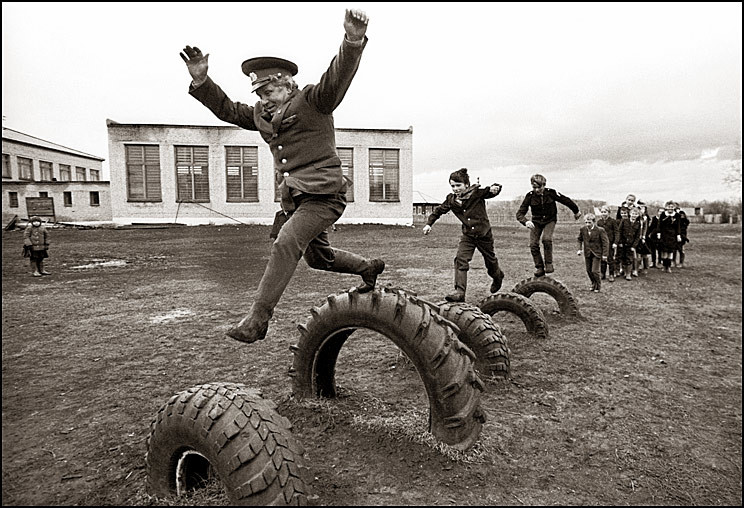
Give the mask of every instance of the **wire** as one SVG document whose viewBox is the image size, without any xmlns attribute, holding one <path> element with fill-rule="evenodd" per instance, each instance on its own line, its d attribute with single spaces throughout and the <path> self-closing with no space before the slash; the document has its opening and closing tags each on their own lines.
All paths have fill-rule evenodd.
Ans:
<svg viewBox="0 0 744 508">
<path fill-rule="evenodd" d="M 239 223 L 245 225 L 250 225 L 245 223 L 244 223 L 239 220 L 235 218 L 217 211 L 210 208 L 197 202 L 185 202 L 188 203 L 195 204 L 199 206 L 201 206 L 213 212 L 228 218 L 234 220 Z M 180 204 L 179 202 L 179 206 L 180 208 Z"/>
</svg>

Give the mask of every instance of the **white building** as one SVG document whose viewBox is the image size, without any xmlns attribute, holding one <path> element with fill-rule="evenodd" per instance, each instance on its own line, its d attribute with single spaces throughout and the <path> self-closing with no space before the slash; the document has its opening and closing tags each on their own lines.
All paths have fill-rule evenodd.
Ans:
<svg viewBox="0 0 744 508">
<path fill-rule="evenodd" d="M 4 226 L 16 217 L 23 221 L 34 215 L 40 215 L 42 219 L 51 222 L 67 222 L 81 224 L 91 224 L 110 223 L 111 217 L 109 182 L 101 180 L 103 158 L 76 150 L 11 129 L 2 127 L 2 220 Z"/>
<path fill-rule="evenodd" d="M 150 223 L 215 224 L 271 224 L 280 206 L 275 180 L 272 154 L 258 132 L 230 126 L 161 125 L 155 124 L 122 124 L 107 119 L 110 167 L 112 220 L 117 224 Z M 348 205 L 339 223 L 371 223 L 401 225 L 412 225 L 412 130 L 336 128 L 337 151 L 343 163 L 344 174 L 354 182 L 347 192 Z"/>
</svg>

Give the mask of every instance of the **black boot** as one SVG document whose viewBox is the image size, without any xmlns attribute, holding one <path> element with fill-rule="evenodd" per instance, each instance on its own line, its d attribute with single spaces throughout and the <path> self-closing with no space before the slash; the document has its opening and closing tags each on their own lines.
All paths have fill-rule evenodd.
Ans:
<svg viewBox="0 0 744 508">
<path fill-rule="evenodd" d="M 445 300 L 451 302 L 464 302 L 465 298 L 467 283 L 467 270 L 459 270 L 455 269 L 455 292 L 445 296 Z"/>
<path fill-rule="evenodd" d="M 273 310 L 258 303 L 254 303 L 249 314 L 236 325 L 229 329 L 225 334 L 229 337 L 242 342 L 249 343 L 264 339 L 267 333 L 269 321 L 273 314 Z"/>
<path fill-rule="evenodd" d="M 365 293 L 374 289 L 378 275 L 384 271 L 385 263 L 380 259 L 373 259 L 368 262 L 368 267 L 360 273 L 363 283 L 357 287 L 358 293 Z"/>
</svg>

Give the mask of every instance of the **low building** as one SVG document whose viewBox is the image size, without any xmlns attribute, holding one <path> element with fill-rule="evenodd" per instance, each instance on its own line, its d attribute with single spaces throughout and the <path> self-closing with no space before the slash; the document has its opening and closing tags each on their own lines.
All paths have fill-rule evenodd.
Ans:
<svg viewBox="0 0 744 508">
<path fill-rule="evenodd" d="M 107 119 L 109 146 L 109 164 L 112 186 L 111 198 L 113 222 L 117 224 L 155 223 L 210 224 L 271 224 L 280 206 L 272 154 L 258 132 L 229 125 L 213 126 L 144 124 L 123 124 Z M 336 128 L 337 151 L 342 161 L 344 174 L 353 182 L 347 192 L 348 205 L 339 223 L 373 223 L 399 225 L 412 225 L 412 130 Z"/>
<path fill-rule="evenodd" d="M 39 215 L 46 221 L 93 225 L 112 222 L 109 181 L 101 181 L 103 158 L 59 145 L 3 126 L 2 135 L 2 220 L 4 226 L 14 219 L 27 220 L 30 216 Z"/>
</svg>

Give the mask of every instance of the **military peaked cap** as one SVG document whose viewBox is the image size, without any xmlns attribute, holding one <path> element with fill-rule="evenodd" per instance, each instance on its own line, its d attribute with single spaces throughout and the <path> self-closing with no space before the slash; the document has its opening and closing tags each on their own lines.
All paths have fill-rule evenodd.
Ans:
<svg viewBox="0 0 744 508">
<path fill-rule="evenodd" d="M 251 78 L 252 84 L 252 92 L 260 88 L 269 82 L 272 75 L 287 75 L 294 76 L 298 71 L 297 65 L 290 61 L 276 57 L 256 57 L 244 61 L 241 66 L 242 72 Z"/>
</svg>

